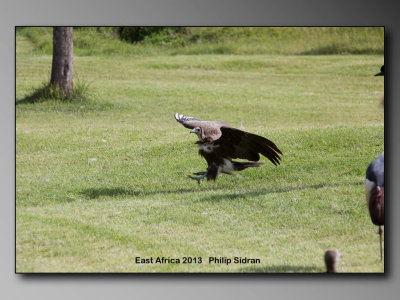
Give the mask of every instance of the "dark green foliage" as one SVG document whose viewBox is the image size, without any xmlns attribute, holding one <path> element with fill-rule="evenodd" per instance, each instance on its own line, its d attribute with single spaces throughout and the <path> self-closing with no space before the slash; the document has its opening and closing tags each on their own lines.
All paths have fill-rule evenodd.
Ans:
<svg viewBox="0 0 400 300">
<path fill-rule="evenodd" d="M 117 32 L 118 30 L 119 37 L 123 40 L 128 41 L 132 43 L 136 43 L 142 41 L 147 37 L 156 35 L 163 32 L 172 37 L 178 33 L 185 33 L 186 31 L 185 27 L 173 27 L 151 26 L 132 26 L 128 27 L 118 27 Z"/>
<path fill-rule="evenodd" d="M 135 26 L 133 27 L 119 27 L 118 29 L 118 33 L 121 39 L 133 43 L 142 41 L 145 37 L 154 33 L 157 33 L 165 29 L 165 27 L 151 27 Z"/>
</svg>

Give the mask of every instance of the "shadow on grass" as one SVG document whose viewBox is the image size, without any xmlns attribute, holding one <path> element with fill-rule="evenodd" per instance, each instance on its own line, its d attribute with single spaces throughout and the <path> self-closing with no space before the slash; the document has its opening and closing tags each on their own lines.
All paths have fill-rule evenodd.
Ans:
<svg viewBox="0 0 400 300">
<path fill-rule="evenodd" d="M 101 188 L 90 188 L 82 190 L 81 194 L 87 198 L 92 200 L 101 197 L 135 196 L 149 196 L 159 194 L 180 194 L 201 192 L 218 191 L 224 190 L 224 187 L 209 187 L 204 189 L 184 188 L 165 190 L 148 191 L 142 190 L 137 190 L 121 187 L 103 187 Z M 248 196 L 253 197 L 268 194 L 279 193 L 283 193 L 300 190 L 311 189 L 317 189 L 329 187 L 336 187 L 344 184 L 336 183 L 338 184 L 323 184 L 292 187 L 277 189 L 263 189 L 255 191 L 249 191 L 234 193 L 232 192 L 228 193 L 208 195 L 197 201 L 211 201 L 234 200 Z M 356 182 L 347 184 L 345 185 L 362 185 L 363 183 Z"/>
<path fill-rule="evenodd" d="M 80 193 L 87 198 L 92 199 L 96 199 L 100 197 L 106 197 L 129 196 L 148 196 L 158 194 L 179 194 L 199 192 L 197 189 L 183 188 L 171 190 L 146 191 L 142 190 L 135 190 L 127 188 L 117 187 L 111 188 L 91 188 L 85 189 Z M 211 189 L 200 190 L 201 191 L 210 191 Z M 219 190 L 217 189 L 212 189 L 213 190 Z"/>
<path fill-rule="evenodd" d="M 326 272 L 321 268 L 316 266 L 299 266 L 283 265 L 279 265 L 277 266 L 264 266 L 256 267 L 252 266 L 246 267 L 240 269 L 239 272 L 248 273 L 302 273 L 322 273 Z"/>
<path fill-rule="evenodd" d="M 56 111 L 77 112 L 83 112 L 89 110 L 97 110 L 101 111 L 115 107 L 114 103 L 102 99 L 98 97 L 94 90 L 89 88 L 89 83 L 78 79 L 77 80 L 72 91 L 67 98 L 59 89 L 55 89 L 50 86 L 48 82 L 44 82 L 41 86 L 32 90 L 32 92 L 21 99 L 16 99 L 16 106 L 26 104 L 44 104 L 40 109 Z M 118 104 L 118 108 L 122 108 L 122 106 Z"/>
<path fill-rule="evenodd" d="M 32 104 L 40 102 L 43 102 L 42 97 L 43 99 L 43 96 L 50 93 L 50 89 L 48 85 L 44 85 L 44 83 L 41 87 L 35 90 L 30 94 L 19 100 L 16 100 L 16 105 L 27 104 Z"/>
<path fill-rule="evenodd" d="M 238 198 L 242 198 L 247 196 L 254 197 L 267 194 L 283 193 L 301 190 L 312 189 L 319 189 L 323 188 L 336 187 L 346 185 L 352 186 L 363 185 L 363 182 L 352 182 L 354 183 L 343 184 L 339 183 L 335 184 L 326 184 L 308 185 L 295 187 L 263 189 L 255 191 L 250 191 L 235 193 L 218 194 L 214 195 L 209 195 L 201 199 L 201 201 L 212 201 L 214 202 L 221 201 L 226 199 L 233 200 Z"/>
</svg>

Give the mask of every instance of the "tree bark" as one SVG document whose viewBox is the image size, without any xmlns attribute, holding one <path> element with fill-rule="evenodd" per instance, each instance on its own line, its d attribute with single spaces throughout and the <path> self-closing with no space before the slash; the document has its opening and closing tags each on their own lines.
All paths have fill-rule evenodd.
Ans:
<svg viewBox="0 0 400 300">
<path fill-rule="evenodd" d="M 57 86 L 66 98 L 69 96 L 73 89 L 73 75 L 74 71 L 73 58 L 73 27 L 53 27 L 53 50 L 52 67 L 50 83 L 51 87 L 56 90 Z"/>
</svg>

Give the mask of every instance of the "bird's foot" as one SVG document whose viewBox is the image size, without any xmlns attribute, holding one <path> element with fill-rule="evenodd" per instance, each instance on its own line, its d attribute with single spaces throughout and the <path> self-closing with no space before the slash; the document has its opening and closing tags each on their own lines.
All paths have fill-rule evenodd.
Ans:
<svg viewBox="0 0 400 300">
<path fill-rule="evenodd" d="M 195 175 L 206 175 L 206 172 L 204 171 L 199 171 L 201 172 L 192 173 Z"/>
<path fill-rule="evenodd" d="M 204 175 L 198 177 L 194 177 L 189 175 L 189 179 L 190 178 L 194 180 L 197 180 L 198 184 L 200 184 L 200 180 L 204 179 L 206 176 Z"/>
</svg>

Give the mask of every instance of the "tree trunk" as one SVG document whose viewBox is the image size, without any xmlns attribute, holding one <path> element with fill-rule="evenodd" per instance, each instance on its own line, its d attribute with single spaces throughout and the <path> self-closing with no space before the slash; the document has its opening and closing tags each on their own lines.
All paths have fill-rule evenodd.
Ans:
<svg viewBox="0 0 400 300">
<path fill-rule="evenodd" d="M 54 89 L 58 88 L 62 92 L 64 97 L 68 97 L 72 91 L 73 87 L 73 74 L 74 70 L 73 63 L 73 27 L 53 27 L 53 50 L 52 67 L 50 83 L 51 87 Z"/>
</svg>

